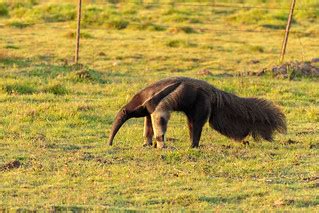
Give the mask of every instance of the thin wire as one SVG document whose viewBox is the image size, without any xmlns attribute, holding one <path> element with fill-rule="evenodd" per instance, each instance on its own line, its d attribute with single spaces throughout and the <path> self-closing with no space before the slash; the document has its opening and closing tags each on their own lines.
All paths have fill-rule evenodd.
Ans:
<svg viewBox="0 0 319 213">
<path fill-rule="evenodd" d="M 272 10 L 290 10 L 290 8 L 286 7 L 281 8 L 279 7 L 270 7 L 254 6 L 250 6 L 242 4 L 241 3 L 241 7 L 239 4 L 224 4 L 208 3 L 204 4 L 194 3 L 163 3 L 157 2 L 159 3 L 146 3 L 141 5 L 148 6 L 156 6 L 160 5 L 171 6 L 187 6 L 206 7 L 225 8 L 244 9 L 253 9 Z M 319 11 L 319 8 L 315 7 L 309 7 L 307 8 L 295 8 L 295 10 L 310 10 Z M 103 3 L 90 3 L 93 5 L 117 5 L 107 2 Z M 138 3 L 134 2 L 126 2 L 122 4 L 130 4 L 139 5 Z M 123 3 L 117 3 L 120 5 Z"/>
<path fill-rule="evenodd" d="M 276 33 L 280 34 L 285 32 L 285 30 L 284 29 L 280 30 L 250 30 L 230 29 L 222 30 L 212 29 L 207 29 L 206 33 L 207 32 L 214 32 L 225 33 L 234 32 L 253 33 Z M 302 34 L 313 35 L 319 35 L 319 31 L 317 32 L 307 32 L 292 30 L 290 33 L 302 35 Z M 109 28 L 104 27 L 98 28 L 100 27 L 83 27 L 82 25 L 82 29 L 89 30 L 105 30 Z M 53 26 L 55 27 L 51 27 L 51 29 L 60 30 L 74 30 L 77 28 L 67 27 L 59 27 Z M 26 35 L 30 35 L 35 33 L 35 31 L 33 31 L 29 33 L 31 34 L 25 33 L 21 33 L 13 34 L 15 33 L 10 33 L 10 35 L 22 35 L 20 36 Z M 36 26 L 37 30 L 39 30 L 48 29 L 48 28 L 41 26 L 40 27 L 38 26 L 43 24 L 39 24 L 37 25 Z M 128 25 L 139 26 L 141 25 L 137 23 L 131 23 Z M 168 28 L 171 26 L 167 25 L 160 25 Z M 212 26 L 220 27 L 220 25 L 209 25 Z M 163 38 L 159 36 L 158 38 Z M 210 23 L 205 23 L 208 24 Z"/>
<path fill-rule="evenodd" d="M 90 2 L 87 4 L 92 5 L 110 5 L 114 6 L 118 5 L 127 4 L 139 5 L 148 6 L 157 6 L 161 5 L 170 6 L 188 6 L 193 7 L 191 6 L 198 7 L 208 7 L 223 8 L 227 8 L 248 9 L 252 9 L 273 10 L 290 10 L 290 8 L 286 7 L 271 7 L 255 6 L 245 5 L 245 3 L 240 3 L 228 4 L 230 3 L 223 4 L 212 2 L 156 2 L 142 3 L 136 2 L 132 1 L 134 2 L 121 2 L 117 3 L 103 2 L 93 3 L 95 2 Z M 307 6 L 307 8 L 295 8 L 295 10 L 302 10 L 307 11 L 311 10 L 315 11 L 319 11 L 319 7 L 311 7 Z M 76 4 L 76 2 L 72 1 L 67 1 L 72 4 Z M 48 1 L 41 1 L 39 2 L 45 3 Z M 305 4 L 302 4 L 303 7 L 305 7 Z"/>
</svg>

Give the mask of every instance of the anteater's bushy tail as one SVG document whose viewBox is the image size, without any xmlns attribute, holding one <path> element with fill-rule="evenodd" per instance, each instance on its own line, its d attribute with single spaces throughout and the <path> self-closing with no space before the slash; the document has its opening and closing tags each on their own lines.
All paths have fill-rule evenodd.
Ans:
<svg viewBox="0 0 319 213">
<path fill-rule="evenodd" d="M 274 131 L 277 131 L 284 134 L 287 130 L 286 125 L 285 115 L 281 112 L 279 108 L 267 100 L 254 98 L 242 98 L 232 94 L 212 88 L 216 98 L 212 102 L 212 112 L 209 120 L 210 126 L 222 134 L 236 140 L 241 140 L 250 134 L 255 139 L 262 138 L 269 141 L 273 140 L 272 136 Z"/>
</svg>

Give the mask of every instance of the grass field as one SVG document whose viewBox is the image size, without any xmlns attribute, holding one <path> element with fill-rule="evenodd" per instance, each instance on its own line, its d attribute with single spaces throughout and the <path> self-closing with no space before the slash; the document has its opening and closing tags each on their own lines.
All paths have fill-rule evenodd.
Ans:
<svg viewBox="0 0 319 213">
<path fill-rule="evenodd" d="M 116 211 L 137 210 L 158 210 L 185 211 L 189 210 L 226 211 L 294 211 L 316 212 L 319 207 L 319 92 L 318 79 L 300 78 L 294 81 L 273 78 L 270 74 L 260 77 L 246 75 L 246 73 L 277 65 L 289 6 L 287 1 L 248 1 L 217 1 L 223 6 L 217 7 L 203 3 L 180 2 L 174 5 L 168 2 L 149 3 L 94 4 L 84 0 L 80 57 L 81 66 L 72 65 L 75 44 L 76 8 L 72 3 L 27 1 L 20 3 L 5 1 L 0 2 L 0 164 L 0 210 L 16 209 L 25 210 L 112 210 Z M 205 125 L 199 149 L 191 149 L 185 117 L 178 113 L 173 114 L 167 135 L 175 140 L 168 141 L 168 149 L 143 148 L 143 119 L 132 119 L 123 126 L 115 139 L 113 147 L 109 147 L 106 142 L 115 113 L 140 89 L 151 83 L 168 76 L 186 76 L 205 80 L 219 88 L 245 97 L 254 96 L 268 99 L 279 105 L 287 116 L 288 130 L 287 135 L 276 135 L 273 143 L 263 141 L 255 142 L 249 137 L 249 146 L 228 139 Z M 319 56 L 319 4 L 315 1 L 298 1 L 285 61 L 308 60 Z M 248 5 L 252 8 L 243 8 L 241 2 Z"/>
</svg>

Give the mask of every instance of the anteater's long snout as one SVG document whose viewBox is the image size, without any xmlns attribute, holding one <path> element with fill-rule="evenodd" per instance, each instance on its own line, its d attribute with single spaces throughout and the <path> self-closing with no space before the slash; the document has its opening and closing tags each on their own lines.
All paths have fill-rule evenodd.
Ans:
<svg viewBox="0 0 319 213">
<path fill-rule="evenodd" d="M 125 112 L 126 111 L 121 110 L 116 116 L 112 126 L 111 131 L 108 142 L 110 146 L 111 145 L 113 144 L 113 140 L 116 135 L 118 131 L 121 127 L 129 118 Z"/>
</svg>

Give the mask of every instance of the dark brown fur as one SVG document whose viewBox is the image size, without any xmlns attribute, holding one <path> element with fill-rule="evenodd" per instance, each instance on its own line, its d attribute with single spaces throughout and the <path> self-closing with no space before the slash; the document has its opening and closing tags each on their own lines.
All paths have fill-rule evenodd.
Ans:
<svg viewBox="0 0 319 213">
<path fill-rule="evenodd" d="M 286 132 L 286 124 L 284 114 L 275 106 L 270 102 L 263 99 L 251 98 L 242 98 L 230 93 L 222 91 L 212 86 L 204 81 L 182 77 L 163 79 L 145 88 L 136 94 L 129 103 L 122 108 L 117 115 L 113 124 L 108 144 L 112 145 L 113 140 L 117 132 L 124 122 L 130 118 L 135 117 L 145 117 L 144 137 L 147 139 L 145 145 L 151 145 L 154 133 L 158 147 L 164 147 L 165 135 L 169 118 L 170 112 L 175 111 L 179 111 L 184 112 L 187 117 L 192 147 L 198 147 L 203 125 L 209 120 L 210 126 L 225 136 L 238 140 L 243 140 L 246 136 L 251 135 L 256 139 L 262 138 L 271 142 L 273 133 L 277 131 L 282 133 Z"/>
</svg>

